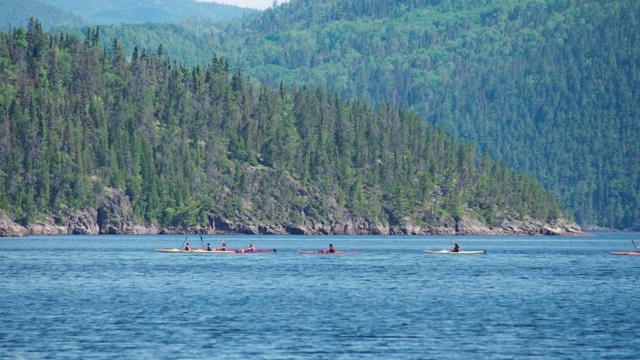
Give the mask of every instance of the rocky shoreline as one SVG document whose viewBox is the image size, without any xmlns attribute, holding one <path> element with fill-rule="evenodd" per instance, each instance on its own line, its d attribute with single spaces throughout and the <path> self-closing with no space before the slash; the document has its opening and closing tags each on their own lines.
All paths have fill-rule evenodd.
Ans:
<svg viewBox="0 0 640 360">
<path fill-rule="evenodd" d="M 171 228 L 138 223 L 133 220 L 130 201 L 121 190 L 109 188 L 99 209 L 75 209 L 63 208 L 59 213 L 43 216 L 23 226 L 0 210 L 0 237 L 14 237 L 48 235 L 91 234 L 137 235 L 152 234 L 222 234 L 321 235 L 579 235 L 589 235 L 575 223 L 559 221 L 550 224 L 530 219 L 519 220 L 509 219 L 503 220 L 499 227 L 490 228 L 485 224 L 475 219 L 464 217 L 456 221 L 437 226 L 388 225 L 360 219 L 337 221 L 329 223 L 309 220 L 299 224 L 269 224 L 256 220 L 233 221 L 222 215 L 210 214 L 205 227 Z M 405 219 L 404 224 L 412 224 L 411 219 Z"/>
<path fill-rule="evenodd" d="M 129 221 L 120 219 L 116 221 L 112 218 L 100 218 L 97 211 L 87 210 L 68 214 L 64 223 L 60 224 L 52 216 L 38 222 L 24 226 L 13 221 L 0 211 L 0 237 L 15 237 L 45 235 L 94 234 L 135 235 L 150 234 L 211 234 L 294 235 L 573 235 L 578 236 L 589 235 L 576 224 L 542 224 L 531 221 L 503 221 L 499 228 L 490 228 L 476 220 L 464 218 L 451 226 L 428 227 L 414 226 L 389 226 L 364 222 L 352 222 L 337 224 L 328 224 L 312 222 L 301 224 L 272 224 L 235 222 L 216 216 L 212 216 L 207 227 L 172 228 L 136 224 Z"/>
</svg>

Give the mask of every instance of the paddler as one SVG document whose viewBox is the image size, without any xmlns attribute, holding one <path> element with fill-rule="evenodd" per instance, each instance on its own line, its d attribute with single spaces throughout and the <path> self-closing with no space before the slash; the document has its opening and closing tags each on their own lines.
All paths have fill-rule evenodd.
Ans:
<svg viewBox="0 0 640 360">
<path fill-rule="evenodd" d="M 250 243 L 248 249 L 250 251 L 255 251 L 255 247 L 254 244 Z"/>
<path fill-rule="evenodd" d="M 205 244 L 207 245 L 207 251 L 212 251 L 212 247 L 211 247 L 210 243 Z"/>
<path fill-rule="evenodd" d="M 185 247 L 184 249 L 185 251 L 189 251 L 191 250 L 190 247 L 189 243 L 185 243 Z"/>
<path fill-rule="evenodd" d="M 224 251 L 228 250 L 227 249 L 227 248 L 226 244 L 224 240 L 222 240 L 221 243 L 221 249 L 219 250 Z"/>
<path fill-rule="evenodd" d="M 455 242 L 454 242 L 452 247 L 451 252 L 459 252 L 460 250 L 460 249 L 459 245 Z"/>
<path fill-rule="evenodd" d="M 330 244 L 328 249 L 325 249 L 317 251 L 317 253 L 327 254 L 328 253 L 335 253 L 335 249 L 333 245 L 334 244 Z"/>
</svg>

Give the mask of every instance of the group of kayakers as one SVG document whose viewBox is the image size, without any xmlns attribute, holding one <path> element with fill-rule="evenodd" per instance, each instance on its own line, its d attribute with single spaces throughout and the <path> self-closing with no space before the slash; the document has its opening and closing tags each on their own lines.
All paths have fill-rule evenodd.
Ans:
<svg viewBox="0 0 640 360">
<path fill-rule="evenodd" d="M 213 249 L 210 243 L 206 243 L 206 250 L 209 251 L 214 251 L 212 250 L 221 251 L 227 251 L 227 246 L 224 240 L 221 240 L 221 245 L 219 249 Z M 333 244 L 329 244 L 329 248 L 324 250 L 320 250 L 319 252 L 328 253 L 335 253 L 335 249 Z M 190 243 L 186 242 L 184 244 L 184 250 L 187 251 L 191 251 Z M 255 247 L 253 243 L 250 243 L 247 249 L 245 250 L 252 251 L 256 251 Z"/>
<path fill-rule="evenodd" d="M 214 251 L 212 250 L 221 251 L 227 251 L 227 246 L 224 240 L 221 240 L 221 245 L 219 249 L 216 249 L 212 248 L 211 244 L 209 243 L 206 244 L 206 250 L 209 251 Z M 185 242 L 184 246 L 184 250 L 187 251 L 191 251 L 190 243 L 186 242 Z M 255 247 L 253 243 L 250 243 L 247 249 L 245 250 L 254 251 L 255 251 Z"/>
<path fill-rule="evenodd" d="M 328 249 L 317 251 L 320 253 L 335 253 L 334 245 L 331 242 Z M 452 246 L 449 252 L 460 252 L 460 246 L 454 241 Z M 222 239 L 220 248 L 215 250 L 222 251 L 227 251 L 227 246 L 224 240 Z M 255 247 L 253 243 L 250 243 L 247 250 L 251 251 L 255 251 Z M 189 252 L 191 249 L 189 243 L 185 243 L 184 250 Z M 212 251 L 214 250 L 208 242 L 206 246 L 206 251 Z"/>
</svg>

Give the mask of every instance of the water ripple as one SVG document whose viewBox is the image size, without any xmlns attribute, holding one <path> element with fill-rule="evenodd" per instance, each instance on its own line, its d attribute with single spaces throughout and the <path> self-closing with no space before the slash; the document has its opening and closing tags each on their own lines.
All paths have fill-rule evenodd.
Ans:
<svg viewBox="0 0 640 360">
<path fill-rule="evenodd" d="M 635 278 L 640 268 L 640 259 L 610 256 L 606 251 L 638 234 L 616 233 L 587 238 L 463 237 L 457 240 L 468 248 L 487 248 L 487 255 L 462 257 L 423 254 L 421 249 L 446 247 L 450 240 L 444 237 L 227 237 L 227 244 L 254 242 L 257 246 L 278 248 L 278 253 L 232 255 L 165 254 L 152 251 L 157 247 L 175 247 L 182 243 L 183 237 L 42 237 L 0 240 L 0 304 L 0 358 L 79 358 L 194 359 L 199 358 L 250 359 L 466 359 L 633 359 L 640 350 L 638 327 L 640 316 L 634 308 L 640 301 Z M 307 256 L 294 253 L 296 248 L 324 248 L 330 241 L 342 248 L 363 250 L 355 256 Z"/>
</svg>

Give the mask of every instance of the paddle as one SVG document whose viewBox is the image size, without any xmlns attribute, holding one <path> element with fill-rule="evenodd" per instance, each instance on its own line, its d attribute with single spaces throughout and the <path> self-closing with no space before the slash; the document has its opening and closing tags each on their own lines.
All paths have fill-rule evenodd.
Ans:
<svg viewBox="0 0 640 360">
<path fill-rule="evenodd" d="M 634 241 L 635 240 L 631 240 L 632 243 L 636 249 L 637 252 L 640 252 L 640 248 L 639 250 Z"/>
<path fill-rule="evenodd" d="M 187 237 L 189 236 L 185 236 L 185 239 L 180 249 L 181 250 L 183 250 L 185 247 L 186 241 L 187 243 Z"/>
<path fill-rule="evenodd" d="M 200 236 L 202 247 L 204 250 L 205 248 L 205 246 L 204 245 L 202 236 Z"/>
</svg>

